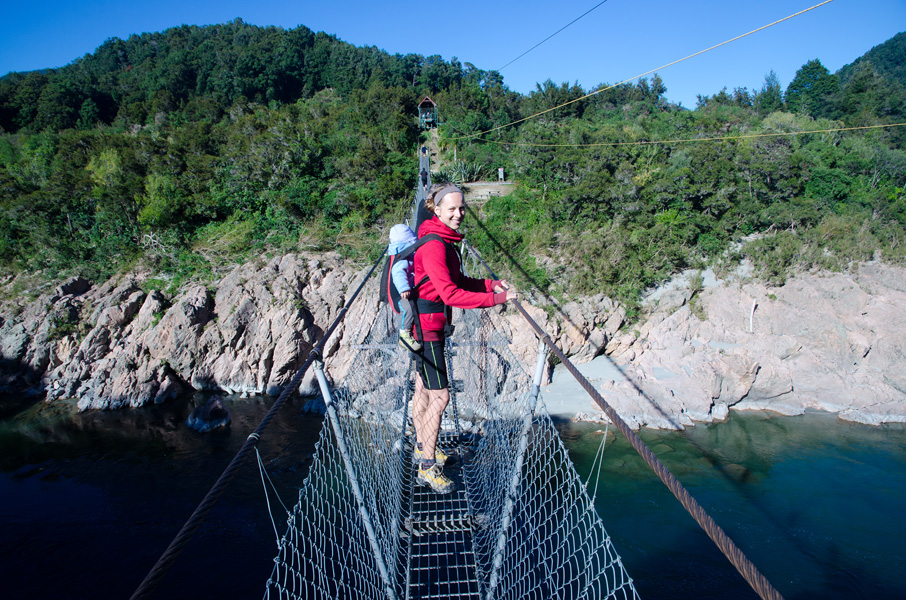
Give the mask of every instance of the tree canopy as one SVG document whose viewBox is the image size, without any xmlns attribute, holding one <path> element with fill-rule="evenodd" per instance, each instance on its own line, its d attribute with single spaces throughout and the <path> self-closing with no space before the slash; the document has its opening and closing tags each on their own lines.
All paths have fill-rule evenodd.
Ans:
<svg viewBox="0 0 906 600">
<path fill-rule="evenodd" d="M 442 157 L 447 164 L 454 148 L 462 173 L 493 175 L 500 166 L 520 183 L 513 195 L 489 200 L 470 214 L 469 235 L 498 265 L 515 258 L 512 276 L 532 281 L 547 293 L 601 291 L 631 303 L 642 290 L 682 268 L 729 265 L 748 256 L 767 280 L 778 282 L 795 266 L 838 267 L 876 255 L 901 260 L 906 246 L 906 127 L 790 136 L 798 132 L 906 123 L 906 92 L 886 61 L 859 60 L 843 74 L 831 74 L 817 59 L 804 64 L 783 94 L 777 75 L 770 71 L 760 91 L 739 88 L 700 98 L 695 111 L 673 105 L 659 76 L 621 85 L 578 101 L 594 88 L 547 81 L 525 96 L 508 89 L 499 73 L 435 56 L 390 55 L 374 47 L 358 48 L 318 31 L 251 26 L 238 20 L 223 25 L 179 28 L 106 41 L 98 50 L 61 69 L 12 74 L 0 80 L 0 266 L 7 271 L 77 272 L 101 278 L 141 261 L 178 279 L 212 274 L 220 266 L 264 250 L 337 249 L 355 256 L 380 252 L 385 229 L 404 216 L 417 177 L 415 155 L 424 140 L 418 129 L 416 103 L 427 94 L 439 104 Z M 570 101 L 569 105 L 512 126 L 494 129 Z M 899 40 L 889 50 L 906 62 Z"/>
<path fill-rule="evenodd" d="M 840 89 L 837 77 L 833 76 L 821 63 L 819 59 L 809 61 L 798 70 L 786 91 L 786 107 L 793 112 L 799 112 L 815 117 L 825 117 L 832 118 L 834 114 L 834 101 Z"/>
</svg>

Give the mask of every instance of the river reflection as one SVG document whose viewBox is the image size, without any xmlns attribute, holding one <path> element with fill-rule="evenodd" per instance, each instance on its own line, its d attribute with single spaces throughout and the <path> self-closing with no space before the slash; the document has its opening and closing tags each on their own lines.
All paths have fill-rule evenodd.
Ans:
<svg viewBox="0 0 906 600">
<path fill-rule="evenodd" d="M 274 400 L 227 398 L 233 417 L 230 430 L 201 435 L 187 429 L 183 423 L 195 404 L 207 400 L 200 396 L 155 407 L 76 414 L 72 405 L 40 403 L 0 420 L 0 572 L 5 598 L 128 598 Z M 786 598 L 906 598 L 906 553 L 901 546 L 906 530 L 901 508 L 906 491 L 906 428 L 898 425 L 877 428 L 845 424 L 826 414 L 785 417 L 733 413 L 725 424 L 700 425 L 683 432 L 641 432 L 644 440 Z M 611 428 L 604 451 L 595 504 L 643 599 L 755 598 L 754 593 L 628 444 Z M 155 594 L 161 598 L 260 598 L 277 549 L 254 459 L 247 462 Z M 303 401 L 294 400 L 279 413 L 261 444 L 261 453 L 285 503 L 293 503 L 307 470 L 323 417 L 302 411 Z M 604 426 L 563 422 L 557 425 L 583 480 L 589 476 Z"/>
</svg>

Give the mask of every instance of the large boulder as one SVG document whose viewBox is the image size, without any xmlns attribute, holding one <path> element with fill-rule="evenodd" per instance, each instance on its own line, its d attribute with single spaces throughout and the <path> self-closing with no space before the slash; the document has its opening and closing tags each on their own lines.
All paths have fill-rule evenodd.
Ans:
<svg viewBox="0 0 906 600">
<path fill-rule="evenodd" d="M 229 427 L 231 420 L 231 416 L 230 412 L 226 406 L 222 397 L 218 395 L 211 398 L 203 406 L 199 406 L 194 409 L 186 421 L 186 425 L 190 428 L 202 433 L 209 432 L 219 428 L 225 428 Z"/>
</svg>

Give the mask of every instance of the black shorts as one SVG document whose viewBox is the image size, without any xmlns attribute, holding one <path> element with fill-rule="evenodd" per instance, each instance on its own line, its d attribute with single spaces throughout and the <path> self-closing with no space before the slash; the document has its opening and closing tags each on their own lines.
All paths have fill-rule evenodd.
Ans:
<svg viewBox="0 0 906 600">
<path fill-rule="evenodd" d="M 426 389 L 435 390 L 446 389 L 448 385 L 448 377 L 445 353 L 445 340 L 439 341 L 422 341 L 423 346 L 421 350 L 413 353 L 415 359 L 417 371 Z"/>
</svg>

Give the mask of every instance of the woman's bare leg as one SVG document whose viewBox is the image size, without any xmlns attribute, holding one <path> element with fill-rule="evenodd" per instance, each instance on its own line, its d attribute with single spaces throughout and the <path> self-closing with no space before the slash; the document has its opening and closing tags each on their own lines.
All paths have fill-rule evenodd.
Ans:
<svg viewBox="0 0 906 600">
<path fill-rule="evenodd" d="M 423 428 L 420 440 L 423 446 L 424 457 L 434 457 L 437 441 L 442 420 L 443 413 L 449 401 L 450 397 L 449 389 L 444 388 L 439 390 L 426 390 L 429 397 L 429 400 L 422 420 Z"/>
<path fill-rule="evenodd" d="M 444 411 L 450 399 L 449 389 L 431 390 L 425 389 L 420 373 L 416 378 L 415 389 L 413 397 L 413 423 L 416 434 L 416 441 L 421 443 L 424 456 L 433 457 L 435 452 L 436 444 Z"/>
<path fill-rule="evenodd" d="M 420 374 L 416 375 L 415 390 L 413 396 L 413 424 L 416 435 L 416 442 L 424 444 L 424 436 L 425 426 L 424 419 L 429 403 L 429 391 L 425 388 Z"/>
</svg>

